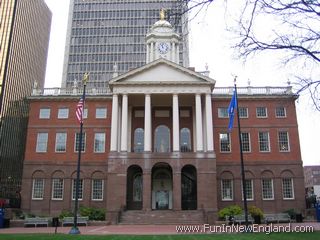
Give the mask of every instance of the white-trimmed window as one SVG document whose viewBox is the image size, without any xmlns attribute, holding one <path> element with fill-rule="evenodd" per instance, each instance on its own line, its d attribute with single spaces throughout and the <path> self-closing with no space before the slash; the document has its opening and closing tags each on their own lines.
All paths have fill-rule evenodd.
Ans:
<svg viewBox="0 0 320 240">
<path fill-rule="evenodd" d="M 92 200 L 97 201 L 102 201 L 103 199 L 103 193 L 104 181 L 101 179 L 93 179 L 92 182 Z"/>
<path fill-rule="evenodd" d="M 103 119 L 107 117 L 107 109 L 105 108 L 96 108 L 96 118 L 99 119 Z"/>
<path fill-rule="evenodd" d="M 39 118 L 42 119 L 48 119 L 50 118 L 50 114 L 51 110 L 50 108 L 41 108 L 39 114 Z"/>
<path fill-rule="evenodd" d="M 247 132 L 242 132 L 241 134 L 242 150 L 244 152 L 251 152 L 250 134 Z"/>
<path fill-rule="evenodd" d="M 248 108 L 246 107 L 239 107 L 239 117 L 242 118 L 248 118 Z"/>
<path fill-rule="evenodd" d="M 67 119 L 69 114 L 69 109 L 67 108 L 59 108 L 58 111 L 58 119 Z"/>
<path fill-rule="evenodd" d="M 221 192 L 222 200 L 224 201 L 228 201 L 233 200 L 233 180 L 231 179 L 222 179 L 221 182 Z"/>
<path fill-rule="evenodd" d="M 79 179 L 79 185 L 78 200 L 83 200 L 83 179 Z M 72 179 L 72 200 L 75 200 L 76 192 L 76 179 Z"/>
<path fill-rule="evenodd" d="M 48 133 L 38 133 L 37 135 L 36 152 L 47 152 L 48 137 Z"/>
<path fill-rule="evenodd" d="M 282 106 L 278 106 L 280 107 L 276 107 L 275 112 L 276 118 L 285 118 L 286 116 L 286 108 Z"/>
<path fill-rule="evenodd" d="M 269 136 L 269 132 L 259 132 L 259 151 L 262 152 L 270 152 L 270 145 Z"/>
<path fill-rule="evenodd" d="M 94 146 L 94 152 L 97 153 L 101 153 L 105 152 L 105 133 L 95 133 Z"/>
<path fill-rule="evenodd" d="M 67 133 L 63 132 L 63 134 L 61 131 L 60 133 L 56 133 L 56 138 L 55 151 L 58 152 L 66 152 L 66 147 L 67 137 Z"/>
<path fill-rule="evenodd" d="M 278 133 L 278 137 L 279 151 L 282 152 L 288 152 L 290 151 L 289 140 L 288 132 L 286 131 L 279 131 Z"/>
<path fill-rule="evenodd" d="M 220 148 L 220 152 L 231 152 L 231 145 L 230 134 L 228 133 L 221 133 L 219 134 Z"/>
<path fill-rule="evenodd" d="M 53 179 L 52 180 L 52 200 L 63 200 L 64 183 L 64 180 L 60 178 L 55 178 Z"/>
<path fill-rule="evenodd" d="M 247 179 L 245 180 L 246 188 L 246 196 L 247 200 L 251 200 L 250 201 L 254 200 L 253 182 L 253 180 L 251 179 Z M 242 181 L 241 183 L 241 187 L 242 199 L 244 199 L 243 196 Z"/>
<path fill-rule="evenodd" d="M 267 108 L 265 107 L 257 107 L 256 110 L 256 114 L 257 118 L 266 118 L 267 116 Z"/>
<path fill-rule="evenodd" d="M 33 181 L 32 196 L 32 200 L 43 200 L 44 192 L 44 179 L 42 178 L 37 178 L 33 179 Z"/>
<path fill-rule="evenodd" d="M 80 133 L 76 133 L 75 136 L 75 147 L 74 145 L 75 152 L 78 152 L 79 151 L 80 137 Z M 84 152 L 85 152 L 86 140 L 86 133 L 82 133 L 82 138 L 81 151 Z"/>
<path fill-rule="evenodd" d="M 282 185 L 283 199 L 294 199 L 294 194 L 293 179 L 291 178 L 283 178 L 282 181 Z"/>
<path fill-rule="evenodd" d="M 218 109 L 218 117 L 221 118 L 228 118 L 229 117 L 228 112 L 228 108 L 226 107 L 221 107 L 219 108 Z"/>
<path fill-rule="evenodd" d="M 265 178 L 267 179 L 262 179 L 262 199 L 265 200 L 273 200 L 274 198 L 273 180 L 274 179 Z"/>
</svg>

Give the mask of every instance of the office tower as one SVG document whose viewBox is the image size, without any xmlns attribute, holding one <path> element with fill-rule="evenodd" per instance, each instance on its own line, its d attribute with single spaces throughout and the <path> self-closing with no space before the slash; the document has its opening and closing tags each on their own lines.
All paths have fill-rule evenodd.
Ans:
<svg viewBox="0 0 320 240">
<path fill-rule="evenodd" d="M 97 0 L 93 1 L 83 0 L 71 0 L 70 6 L 65 55 L 62 84 L 62 88 L 67 88 L 72 87 L 76 80 L 79 84 L 84 72 L 90 72 L 90 83 L 97 87 L 103 87 L 107 86 L 107 82 L 112 78 L 115 66 L 116 64 L 118 73 L 121 74 L 145 64 L 146 56 L 146 52 L 145 37 L 150 28 L 159 18 L 159 13 L 162 8 L 166 10 L 166 18 L 174 27 L 176 32 L 181 36 L 179 48 L 180 60 L 181 65 L 188 67 L 188 31 L 187 18 L 186 14 L 182 14 L 186 8 L 185 1 L 177 0 L 124 0 L 120 1 L 108 0 Z"/>
<path fill-rule="evenodd" d="M 52 14 L 43 0 L 7 0 L 0 2 L 0 36 L 1 40 L 0 63 L 0 165 L 0 198 L 14 198 L 18 194 L 21 183 L 23 162 L 25 147 L 26 130 L 28 117 L 28 107 L 27 98 L 31 93 L 33 87 L 43 88 L 45 75 L 46 62 L 48 47 Z"/>
</svg>

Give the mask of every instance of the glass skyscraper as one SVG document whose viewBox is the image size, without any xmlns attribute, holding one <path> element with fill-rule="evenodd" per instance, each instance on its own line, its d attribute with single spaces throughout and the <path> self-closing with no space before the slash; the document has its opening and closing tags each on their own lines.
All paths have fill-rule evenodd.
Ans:
<svg viewBox="0 0 320 240">
<path fill-rule="evenodd" d="M 27 99 L 31 94 L 33 87 L 43 88 L 44 82 L 52 14 L 43 0 L 6 0 L 0 2 L 0 109 L 0 198 L 15 199 L 20 190 L 22 175 L 25 146 L 25 141 L 27 133 L 28 113 L 29 112 Z"/>
<path fill-rule="evenodd" d="M 145 64 L 146 60 L 145 36 L 150 28 L 159 18 L 159 13 L 161 9 L 166 9 L 166 18 L 174 27 L 181 37 L 181 42 L 179 48 L 180 60 L 180 64 L 187 67 L 189 63 L 188 54 L 188 33 L 187 14 L 183 14 L 186 8 L 186 1 L 178 0 L 120 0 L 116 1 L 112 0 L 71 0 L 70 5 L 63 75 L 62 84 L 62 88 L 68 88 L 72 87 L 75 81 L 80 82 L 85 72 L 90 72 L 90 83 L 97 87 L 104 87 L 108 85 L 108 81 L 112 78 L 115 64 L 117 67 L 118 73 L 121 74 Z"/>
</svg>

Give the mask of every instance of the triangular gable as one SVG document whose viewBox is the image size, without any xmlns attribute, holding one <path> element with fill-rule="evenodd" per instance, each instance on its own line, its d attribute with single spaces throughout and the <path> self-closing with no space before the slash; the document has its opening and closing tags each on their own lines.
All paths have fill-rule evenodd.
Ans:
<svg viewBox="0 0 320 240">
<path fill-rule="evenodd" d="M 128 84 L 128 85 L 135 84 L 157 84 L 161 83 L 168 84 L 193 84 L 215 85 L 215 80 L 212 79 L 189 69 L 181 66 L 165 59 L 159 59 L 152 62 L 136 69 L 132 70 L 113 79 L 109 83 L 110 87 L 117 85 L 121 85 Z"/>
</svg>

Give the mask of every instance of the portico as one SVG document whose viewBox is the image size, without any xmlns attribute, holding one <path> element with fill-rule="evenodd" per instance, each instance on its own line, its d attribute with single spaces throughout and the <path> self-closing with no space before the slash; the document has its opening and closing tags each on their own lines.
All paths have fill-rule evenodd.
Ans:
<svg viewBox="0 0 320 240">
<path fill-rule="evenodd" d="M 164 59 L 159 59 L 152 63 L 147 65 L 138 73 L 132 71 L 113 80 L 110 84 L 113 94 L 110 151 L 117 152 L 130 152 L 134 151 L 129 147 L 133 145 L 131 137 L 132 130 L 132 122 L 135 115 L 134 111 L 135 107 L 140 107 L 139 115 L 143 114 L 144 145 L 143 152 L 153 152 L 154 133 L 152 132 L 155 122 L 155 118 L 161 118 L 165 117 L 170 118 L 172 122 L 170 130 L 172 142 L 169 147 L 170 151 L 165 152 L 178 152 L 181 150 L 180 131 L 181 131 L 180 124 L 181 118 L 180 114 L 191 114 L 181 117 L 188 117 L 192 124 L 193 132 L 191 133 L 193 137 L 193 152 L 213 152 L 212 112 L 211 99 L 211 92 L 214 85 L 214 80 L 177 65 Z M 170 72 L 176 70 L 175 76 L 169 75 L 166 77 L 165 73 Z M 184 112 L 182 108 L 190 108 L 189 113 Z M 147 75 L 152 75 L 152 78 L 146 79 Z M 166 108 L 166 111 L 161 111 L 160 108 Z"/>
</svg>

